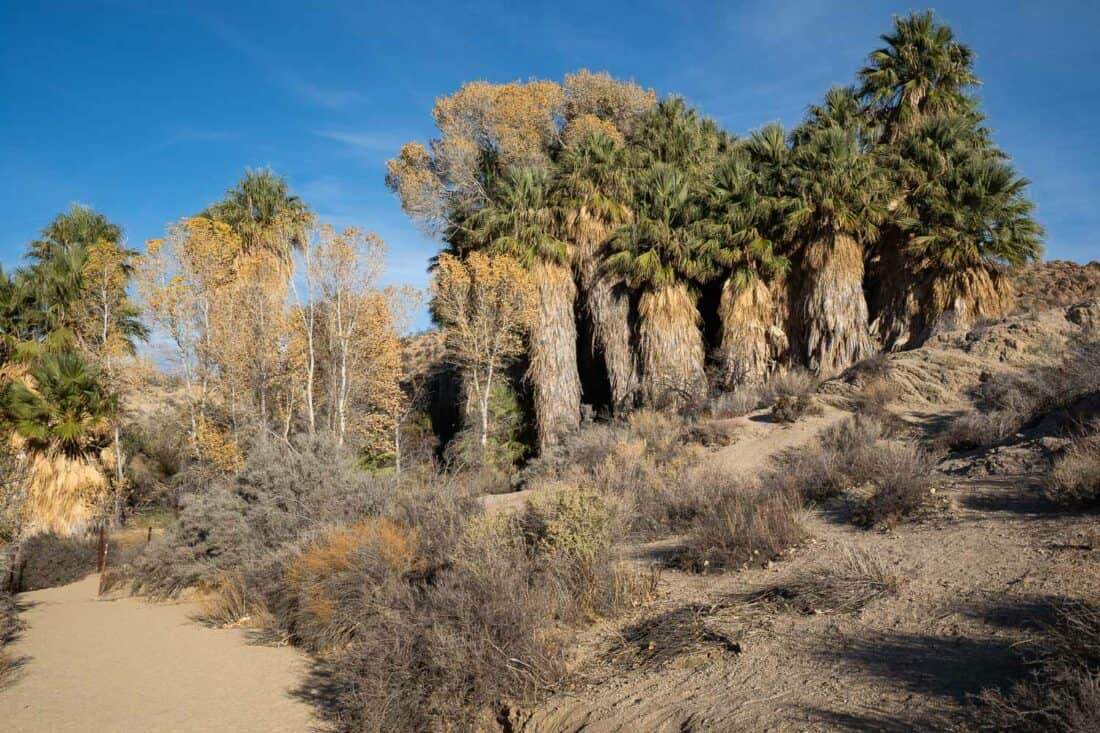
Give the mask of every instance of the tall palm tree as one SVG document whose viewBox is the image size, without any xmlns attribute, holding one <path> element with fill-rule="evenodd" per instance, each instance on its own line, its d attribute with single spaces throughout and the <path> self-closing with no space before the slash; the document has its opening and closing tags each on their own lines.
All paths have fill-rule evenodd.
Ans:
<svg viewBox="0 0 1100 733">
<path fill-rule="evenodd" d="M 123 233 L 119 226 L 109 221 L 106 216 L 88 207 L 74 203 L 68 212 L 59 213 L 52 222 L 43 229 L 41 239 L 32 241 L 29 247 L 28 256 L 34 261 L 49 261 L 60 251 L 85 249 L 95 242 L 106 241 L 121 244 Z"/>
<path fill-rule="evenodd" d="M 303 246 L 298 235 L 299 228 L 295 226 L 308 212 L 308 207 L 298 196 L 291 194 L 286 179 L 269 169 L 248 170 L 236 186 L 228 190 L 223 199 L 207 208 L 199 215 L 229 224 L 241 238 L 243 254 L 267 254 L 273 256 L 286 267 L 290 267 L 291 248 Z"/>
<path fill-rule="evenodd" d="M 106 487 L 106 480 L 97 461 L 97 454 L 106 444 L 106 429 L 118 408 L 118 401 L 103 385 L 96 370 L 72 351 L 44 351 L 32 366 L 24 379 L 10 382 L 0 395 L 0 416 L 11 429 L 16 445 L 28 455 L 28 513 L 32 530 L 78 531 L 89 523 Z"/>
<path fill-rule="evenodd" d="M 948 313 L 957 327 L 967 327 L 979 318 L 1003 316 L 1011 306 L 1011 286 L 1006 270 L 1037 260 L 1041 256 L 1043 231 L 1033 217 L 1034 204 L 1026 198 L 1027 179 L 1021 178 L 998 150 L 987 144 L 985 131 L 976 127 L 974 117 L 967 115 L 928 121 L 900 147 L 894 161 L 909 190 L 899 223 L 907 237 L 904 255 L 914 271 L 916 314 L 910 314 L 916 342 L 923 340 Z"/>
<path fill-rule="evenodd" d="M 69 211 L 58 214 L 52 222 L 43 229 L 41 238 L 30 243 L 28 256 L 32 263 L 21 279 L 34 302 L 23 318 L 30 332 L 40 338 L 51 332 L 66 329 L 76 333 L 82 296 L 83 271 L 89 248 L 99 242 L 111 242 L 121 247 L 123 235 L 121 228 L 111 222 L 102 214 L 80 204 L 73 204 Z M 147 332 L 134 317 L 126 323 L 133 338 L 144 338 Z"/>
<path fill-rule="evenodd" d="M 581 389 L 577 361 L 577 333 L 574 308 L 577 293 L 570 266 L 570 247 L 557 236 L 560 225 L 550 197 L 549 174 L 544 168 L 518 167 L 508 172 L 492 189 L 490 203 L 472 216 L 469 225 L 474 240 L 491 252 L 511 256 L 530 270 L 536 287 L 537 315 L 530 329 L 530 357 L 529 378 L 533 386 L 539 444 L 542 450 L 557 444 L 564 435 L 579 426 Z"/>
<path fill-rule="evenodd" d="M 891 180 L 891 215 L 868 252 L 867 265 L 869 274 L 867 290 L 872 319 L 872 331 L 887 350 L 917 347 L 928 336 L 928 324 L 923 321 L 927 302 L 927 278 L 920 273 L 922 263 L 915 258 L 912 239 L 917 221 L 909 198 L 944 180 L 956 163 L 972 156 L 1003 157 L 992 145 L 980 114 L 974 109 L 960 114 L 929 118 L 897 143 L 879 146 L 875 153 Z"/>
<path fill-rule="evenodd" d="M 788 260 L 777 253 L 773 244 L 778 216 L 782 211 L 782 198 L 776 195 L 774 185 L 766 185 L 759 172 L 753 168 L 747 145 L 727 158 L 715 171 L 709 184 L 705 204 L 706 209 L 702 230 L 707 239 L 707 250 L 726 274 L 719 306 L 722 328 L 719 351 L 726 388 L 760 383 L 777 364 L 786 349 L 786 338 L 778 324 L 779 310 L 769 284 L 787 271 Z"/>
<path fill-rule="evenodd" d="M 894 32 L 882 36 L 885 46 L 870 53 L 869 64 L 859 71 L 861 86 L 859 92 L 866 102 L 871 113 L 882 129 L 884 142 L 894 143 L 929 117 L 960 112 L 970 104 L 967 89 L 980 83 L 973 72 L 974 55 L 969 47 L 957 41 L 951 27 L 936 22 L 932 10 L 894 18 Z"/>
<path fill-rule="evenodd" d="M 814 133 L 792 151 L 791 206 L 786 215 L 787 237 L 798 253 L 800 293 L 795 312 L 797 349 L 811 369 L 825 375 L 835 374 L 872 353 L 873 345 L 868 326 L 868 309 L 863 289 L 864 246 L 876 236 L 886 213 L 886 186 L 880 170 L 871 156 L 862 150 L 856 132 L 831 126 Z"/>
<path fill-rule="evenodd" d="M 635 160 L 634 164 L 643 169 L 658 162 L 674 165 L 691 178 L 700 178 L 708 174 L 720 154 L 727 151 L 731 145 L 730 137 L 711 119 L 702 117 L 681 98 L 674 97 L 661 101 L 646 111 L 634 126 L 629 140 Z"/>
<path fill-rule="evenodd" d="M 618 413 L 632 405 L 638 385 L 638 370 L 632 342 L 631 305 L 629 295 L 621 278 L 601 267 L 608 240 L 615 228 L 631 219 L 629 178 L 626 174 L 624 148 L 611 137 L 597 131 L 583 136 L 566 147 L 559 158 L 556 174 L 556 198 L 563 212 L 564 233 L 573 244 L 572 253 L 586 311 L 591 318 L 595 350 L 603 356 L 610 384 L 613 410 Z"/>
<path fill-rule="evenodd" d="M 639 302 L 642 396 L 646 403 L 654 406 L 686 404 L 704 397 L 708 388 L 704 368 L 705 349 L 701 329 L 701 319 L 689 281 L 705 279 L 713 274 L 697 227 L 698 209 L 688 174 L 670 163 L 657 163 L 639 177 L 635 190 L 635 215 L 633 221 L 618 228 L 610 240 L 612 252 L 605 263 L 611 271 L 623 277 L 628 286 L 641 293 Z"/>
</svg>

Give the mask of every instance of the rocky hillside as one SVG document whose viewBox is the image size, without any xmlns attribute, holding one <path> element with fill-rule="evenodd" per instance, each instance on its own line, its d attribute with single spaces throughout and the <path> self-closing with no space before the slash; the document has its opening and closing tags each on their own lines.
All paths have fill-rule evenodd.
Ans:
<svg viewBox="0 0 1100 733">
<path fill-rule="evenodd" d="M 812 451 L 827 428 L 856 411 L 899 422 L 898 434 L 912 434 L 940 455 L 934 481 L 935 500 L 922 518 L 884 530 L 858 528 L 850 521 L 858 500 L 849 494 L 827 501 L 806 514 L 810 538 L 783 559 L 737 572 L 701 575 L 662 568 L 659 600 L 621 622 L 607 624 L 590 635 L 576 656 L 576 685 L 533 710 L 510 710 L 509 727 L 542 733 L 633 731 L 702 731 L 971 730 L 995 708 L 988 689 L 1007 688 L 1028 675 L 1022 655 L 1055 612 L 1055 599 L 1100 599 L 1100 542 L 1094 515 L 1057 511 L 1042 494 L 1047 470 L 1067 441 L 1058 436 L 1064 425 L 1040 420 L 989 447 L 949 451 L 942 447 L 953 418 L 986 410 L 982 394 L 987 385 L 1043 376 L 1081 343 L 1100 340 L 1100 301 L 1021 315 L 971 331 L 942 333 L 920 350 L 892 355 L 873 365 L 874 379 L 857 369 L 823 386 L 815 399 L 827 404 L 822 414 L 788 425 L 771 422 L 765 410 L 728 422 L 729 444 L 708 454 L 715 464 L 750 477 L 785 450 Z M 883 585 L 849 607 L 839 605 L 807 579 L 837 578 L 856 565 L 867 584 L 868 566 Z M 656 563 L 675 550 L 676 540 L 628 548 L 633 562 Z M 1033 275 L 1036 280 L 1066 269 L 1055 267 Z"/>
</svg>

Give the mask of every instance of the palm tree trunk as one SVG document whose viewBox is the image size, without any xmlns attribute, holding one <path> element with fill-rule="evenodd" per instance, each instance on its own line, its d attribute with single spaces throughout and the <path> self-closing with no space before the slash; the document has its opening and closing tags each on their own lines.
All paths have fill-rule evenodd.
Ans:
<svg viewBox="0 0 1100 733">
<path fill-rule="evenodd" d="M 976 266 L 934 275 L 929 286 L 924 318 L 928 325 L 928 335 L 938 328 L 970 329 L 980 319 L 1003 317 L 1010 311 L 1014 302 L 1014 294 L 1010 278 L 1002 271 L 992 266 Z"/>
<path fill-rule="evenodd" d="M 882 344 L 885 351 L 896 351 L 916 347 L 922 342 L 925 329 L 920 304 L 922 300 L 921 283 L 904 253 L 909 236 L 895 227 L 889 227 L 883 233 L 877 245 L 878 254 L 867 263 L 867 293 L 872 335 Z"/>
<path fill-rule="evenodd" d="M 576 288 L 571 271 L 567 266 L 541 262 L 531 269 L 537 292 L 537 314 L 530 332 L 530 346 L 531 356 L 528 376 L 534 389 L 537 428 L 540 450 L 556 445 L 563 435 L 579 427 L 581 390 L 577 362 L 577 333 L 574 312 Z"/>
<path fill-rule="evenodd" d="M 642 357 L 642 396 L 647 405 L 658 407 L 681 407 L 691 402 L 705 398 L 707 390 L 707 382 L 704 369 L 705 349 L 700 328 L 701 318 L 693 298 L 683 282 L 656 290 L 643 293 L 639 303 L 640 329 L 640 345 Z"/>
<path fill-rule="evenodd" d="M 872 355 L 874 348 L 869 329 L 867 305 L 862 283 L 864 268 L 862 247 L 850 236 L 834 234 L 820 238 L 809 244 L 805 253 L 803 294 L 799 304 L 798 323 L 801 340 L 798 346 L 810 369 L 821 376 L 831 376 Z"/>
<path fill-rule="evenodd" d="M 629 294 L 617 283 L 606 276 L 595 275 L 589 279 L 582 278 L 582 285 L 586 286 L 586 300 L 593 327 L 593 337 L 598 350 L 602 353 L 607 370 L 611 391 L 613 413 L 627 412 L 633 404 L 638 387 L 638 366 L 631 338 L 632 334 Z"/>
<path fill-rule="evenodd" d="M 723 370 L 723 379 L 727 389 L 761 383 L 775 366 L 779 355 L 774 353 L 773 344 L 775 340 L 771 330 L 775 324 L 776 308 L 770 291 L 761 279 L 754 277 L 749 283 L 739 284 L 732 278 L 726 280 L 723 289 L 719 309 L 722 324 L 720 354 Z"/>
</svg>

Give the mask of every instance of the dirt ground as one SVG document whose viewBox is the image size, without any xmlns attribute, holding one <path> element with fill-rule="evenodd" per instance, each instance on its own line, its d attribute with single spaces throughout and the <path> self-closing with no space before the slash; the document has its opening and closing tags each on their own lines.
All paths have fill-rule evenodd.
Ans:
<svg viewBox="0 0 1100 733">
<path fill-rule="evenodd" d="M 1016 445 L 951 457 L 940 464 L 934 510 L 922 519 L 887 531 L 859 529 L 851 520 L 851 507 L 842 499 L 805 513 L 810 539 L 786 558 L 761 568 L 705 576 L 663 569 L 658 599 L 628 616 L 585 631 L 575 651 L 573 683 L 533 709 L 507 711 L 504 730 L 544 733 L 628 733 L 708 731 L 966 730 L 975 692 L 1009 683 L 1024 673 L 1018 651 L 1035 638 L 1056 597 L 1100 598 L 1100 522 L 1094 514 L 1056 512 L 1041 496 L 1042 473 L 1048 461 L 1040 442 L 1021 435 Z M 189 606 L 128 599 L 96 600 L 94 577 L 74 585 L 25 595 L 27 629 L 13 651 L 29 658 L 15 684 L 0 694 L 0 729 L 26 731 L 308 731 L 311 711 L 291 695 L 305 660 L 292 649 L 248 646 L 237 631 L 206 629 L 189 620 Z M 1060 353 L 1079 329 L 1058 310 L 993 325 L 976 334 L 946 334 L 919 350 L 889 357 L 898 395 L 889 412 L 925 435 L 971 404 L 970 390 L 994 372 L 1018 370 Z M 901 580 L 899 593 L 877 599 L 857 612 L 787 612 L 746 600 L 753 594 L 814 568 L 832 565 L 855 550 L 883 559 Z M 813 444 L 821 430 L 849 416 L 850 386 L 838 380 L 822 390 L 823 413 L 787 426 L 760 412 L 725 422 L 730 444 L 706 456 L 729 472 L 751 475 L 782 451 Z M 657 564 L 678 540 L 624 548 L 625 556 L 640 564 Z M 523 493 L 484 498 L 488 510 L 515 510 L 531 497 Z"/>
<path fill-rule="evenodd" d="M 24 660 L 13 683 L 0 692 L 0 730 L 24 733 L 210 733 L 217 731 L 269 733 L 304 733 L 314 723 L 309 705 L 291 695 L 305 670 L 306 659 L 296 649 L 249 646 L 240 631 L 205 628 L 191 619 L 196 607 L 186 603 L 152 603 L 134 597 L 97 598 L 98 575 L 70 585 L 19 595 L 26 627 L 10 651 Z"/>
<path fill-rule="evenodd" d="M 589 632 L 576 653 L 577 684 L 532 710 L 511 710 L 511 728 L 531 733 L 574 733 L 726 731 L 856 731 L 971 730 L 974 696 L 984 688 L 1009 684 L 1026 672 L 1018 651 L 1034 639 L 1055 598 L 1100 598 L 1100 522 L 1095 514 L 1060 513 L 1041 497 L 1042 473 L 1049 464 L 1040 444 L 1021 435 L 1016 445 L 950 457 L 940 464 L 936 505 L 926 518 L 885 531 L 860 530 L 850 519 L 851 509 L 842 499 L 805 513 L 811 539 L 791 555 L 766 567 L 706 576 L 663 569 L 660 599 L 627 618 Z M 888 411 L 925 436 L 971 404 L 970 391 L 992 373 L 1018 370 L 1056 356 L 1078 331 L 1058 310 L 994 325 L 979 335 L 946 334 L 923 349 L 889 358 L 898 396 Z M 885 560 L 902 581 L 898 594 L 877 599 L 856 613 L 786 612 L 747 602 L 754 593 L 782 584 L 805 570 L 833 565 L 854 550 Z M 736 420 L 733 443 L 710 457 L 730 471 L 748 476 L 781 451 L 812 443 L 821 430 L 849 415 L 842 408 L 849 387 L 840 382 L 825 386 L 825 413 L 788 426 L 769 423 L 760 413 Z M 628 552 L 635 562 L 658 563 L 677 543 L 673 537 Z"/>
</svg>

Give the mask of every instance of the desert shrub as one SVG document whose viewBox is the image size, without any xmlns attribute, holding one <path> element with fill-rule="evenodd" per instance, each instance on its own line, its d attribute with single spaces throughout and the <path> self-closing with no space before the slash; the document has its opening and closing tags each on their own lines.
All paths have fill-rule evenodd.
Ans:
<svg viewBox="0 0 1100 733">
<path fill-rule="evenodd" d="M 985 378 L 976 394 L 976 409 L 961 415 L 949 425 L 943 436 L 943 442 L 952 449 L 959 450 L 986 447 L 1000 443 L 1038 421 L 1043 415 L 1064 409 L 1088 394 L 1100 392 L 1100 342 L 1074 343 L 1063 359 L 1055 365 L 1040 365 L 1022 373 L 999 374 Z"/>
<path fill-rule="evenodd" d="M 31 536 L 22 542 L 19 566 L 16 571 L 18 589 L 22 591 L 30 591 L 64 585 L 77 581 L 96 571 L 97 551 L 97 541 L 88 538 L 66 536 L 53 533 L 46 533 Z"/>
<path fill-rule="evenodd" d="M 861 550 L 850 550 L 837 562 L 800 573 L 788 582 L 755 594 L 750 599 L 801 613 L 834 612 L 855 612 L 878 598 L 896 594 L 900 584 L 898 576 L 880 557 Z"/>
<path fill-rule="evenodd" d="M 425 568 L 418 551 L 418 535 L 415 530 L 387 518 L 373 518 L 326 531 L 285 562 L 281 587 L 278 620 L 293 641 L 312 651 L 338 648 L 355 639 L 360 628 L 371 623 L 377 611 L 393 593 L 392 585 L 403 583 L 408 576 Z"/>
<path fill-rule="evenodd" d="M 7 646 L 14 640 L 23 626 L 18 617 L 18 609 L 14 597 L 8 592 L 0 591 L 0 689 L 2 689 L 11 678 L 19 662 L 7 651 Z"/>
<path fill-rule="evenodd" d="M 819 440 L 814 444 L 781 453 L 776 460 L 777 468 L 765 479 L 769 484 L 789 487 L 798 492 L 808 501 L 820 502 L 840 495 L 846 490 L 867 480 L 866 472 L 862 468 L 867 462 L 865 455 L 873 450 L 883 436 L 883 425 L 876 419 L 858 415 L 822 431 Z"/>
<path fill-rule="evenodd" d="M 745 484 L 731 476 L 715 473 L 710 484 L 710 495 L 705 503 L 699 502 L 680 559 L 681 564 L 698 571 L 761 564 L 776 559 L 785 551 L 802 541 L 804 534 L 801 518 L 802 503 L 800 495 L 788 488 Z"/>
<path fill-rule="evenodd" d="M 712 418 L 720 419 L 744 416 L 764 405 L 765 399 L 765 394 L 762 388 L 751 386 L 741 386 L 731 392 L 722 392 L 710 399 L 707 405 L 707 412 Z"/>
<path fill-rule="evenodd" d="M 471 513 L 456 502 L 433 510 L 426 495 L 408 498 L 399 513 L 413 523 L 381 518 L 321 533 L 287 558 L 272 595 L 288 599 L 291 638 L 313 649 L 328 649 L 309 689 L 326 703 L 322 707 L 338 730 L 471 730 L 490 707 L 504 702 L 529 703 L 547 691 L 565 672 L 564 649 L 573 623 L 633 602 L 653 589 L 653 577 L 617 564 L 611 547 L 618 520 L 616 504 L 591 491 L 563 491 L 543 500 L 520 515 Z M 442 529 L 445 539 L 431 549 L 429 525 Z"/>
<path fill-rule="evenodd" d="M 813 373 L 805 369 L 795 368 L 774 373 L 767 381 L 762 389 L 764 404 L 773 404 L 781 397 L 789 397 L 808 396 L 817 390 L 819 380 Z"/>
<path fill-rule="evenodd" d="M 493 532 L 472 533 L 445 568 L 439 569 L 431 583 L 421 581 L 387 586 L 379 599 L 384 604 L 358 631 L 356 641 L 319 666 L 313 689 L 328 698 L 321 711 L 331 715 L 334 726 L 341 731 L 381 730 L 385 731 L 470 730 L 488 706 L 503 701 L 530 702 L 562 676 L 564 665 L 559 636 L 551 621 L 552 593 L 546 585 L 533 582 L 530 560 L 522 542 L 510 541 Z"/>
<path fill-rule="evenodd" d="M 302 533 L 328 522 L 338 522 L 382 511 L 387 499 L 387 479 L 375 477 L 357 469 L 352 458 L 331 440 L 321 439 L 302 440 L 295 448 L 266 444 L 255 449 L 238 475 L 223 478 L 184 494 L 178 523 L 134 561 L 135 589 L 156 594 L 171 594 L 192 585 L 214 586 L 221 575 L 255 562 L 265 554 L 297 540 Z"/>
<path fill-rule="evenodd" d="M 547 499 L 530 504 L 519 520 L 519 526 L 538 573 L 547 579 L 548 584 L 559 589 L 554 612 L 558 620 L 571 621 L 603 615 L 633 603 L 652 592 L 651 577 L 615 559 L 612 542 L 625 530 L 623 507 L 607 496 L 587 490 L 570 489 L 557 492 Z"/>
<path fill-rule="evenodd" d="M 684 423 L 682 419 L 672 413 L 643 409 L 630 414 L 627 420 L 628 435 L 644 442 L 646 453 L 658 463 L 667 463 L 677 458 L 682 453 Z"/>
<path fill-rule="evenodd" d="M 983 729 L 1032 733 L 1084 733 L 1094 731 L 1100 716 L 1100 608 L 1094 604 L 1075 601 L 1059 603 L 1056 608 L 1055 621 L 1026 653 L 1025 659 L 1030 669 L 1029 677 L 1007 690 L 985 690 L 978 700 L 978 725 Z"/>
<path fill-rule="evenodd" d="M 857 509 L 855 517 L 857 522 L 866 526 L 890 525 L 915 515 L 934 499 L 935 468 L 936 458 L 915 443 L 883 442 L 863 454 L 857 469 L 860 478 L 873 485 L 873 491 Z"/>
<path fill-rule="evenodd" d="M 1100 501 L 1100 435 L 1093 434 L 1077 440 L 1065 453 L 1057 458 L 1049 475 L 1045 491 L 1046 497 L 1059 504 L 1074 507 L 1085 507 L 1096 506 Z"/>
<path fill-rule="evenodd" d="M 780 423 L 793 423 L 805 416 L 821 415 L 824 411 L 811 395 L 803 394 L 801 395 L 783 395 L 778 397 L 772 409 L 772 417 Z"/>
</svg>

